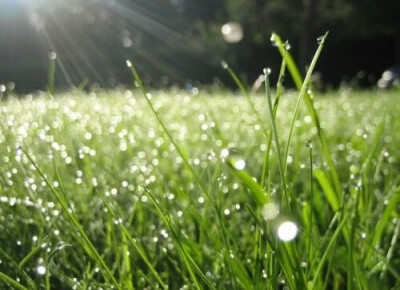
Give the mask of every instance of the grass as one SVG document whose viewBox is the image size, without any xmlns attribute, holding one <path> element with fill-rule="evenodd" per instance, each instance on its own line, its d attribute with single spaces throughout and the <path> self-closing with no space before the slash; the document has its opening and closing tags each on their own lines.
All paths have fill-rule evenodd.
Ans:
<svg viewBox="0 0 400 290">
<path fill-rule="evenodd" d="M 52 96 L 46 93 L 2 101 L 0 120 L 0 288 L 31 289 L 193 289 L 353 289 L 396 289 L 400 287 L 399 209 L 400 193 L 400 154 L 397 145 L 400 141 L 399 97 L 397 92 L 359 92 L 343 91 L 314 96 L 307 83 L 314 65 L 303 83 L 288 52 L 281 49 L 283 60 L 280 76 L 289 70 L 301 92 L 283 92 L 281 85 L 274 93 L 269 89 L 267 72 L 265 94 L 250 96 L 228 65 L 224 66 L 239 84 L 241 95 L 226 91 L 202 91 L 198 94 L 177 90 L 147 92 L 132 65 L 138 89 L 122 91 L 99 91 L 88 94 L 79 91 Z M 280 49 L 284 45 L 276 35 L 275 41 Z"/>
</svg>

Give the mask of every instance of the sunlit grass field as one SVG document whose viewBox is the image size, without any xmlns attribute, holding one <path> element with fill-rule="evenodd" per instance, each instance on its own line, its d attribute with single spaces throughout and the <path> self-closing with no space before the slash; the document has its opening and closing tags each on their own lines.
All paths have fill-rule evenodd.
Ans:
<svg viewBox="0 0 400 290">
<path fill-rule="evenodd" d="M 314 96 L 314 103 L 329 152 L 322 148 L 319 133 L 305 104 L 301 102 L 290 143 L 283 184 L 279 166 L 278 150 L 274 139 L 270 140 L 272 130 L 265 95 L 251 96 L 258 117 L 245 97 L 228 91 L 155 91 L 148 97 L 156 112 L 156 116 L 139 90 L 120 91 L 74 92 L 50 96 L 46 94 L 2 100 L 0 106 L 0 289 L 33 289 L 207 289 L 400 289 L 399 209 L 400 193 L 400 96 L 398 92 L 358 92 L 344 91 Z M 284 155 L 298 93 L 286 92 L 281 97 L 275 120 L 280 157 Z M 336 184 L 326 159 L 327 153 L 332 159 L 340 183 Z"/>
</svg>

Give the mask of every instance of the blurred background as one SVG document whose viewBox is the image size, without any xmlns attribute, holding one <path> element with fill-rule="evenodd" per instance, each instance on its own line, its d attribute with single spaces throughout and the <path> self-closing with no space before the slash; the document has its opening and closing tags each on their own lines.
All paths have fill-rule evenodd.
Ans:
<svg viewBox="0 0 400 290">
<path fill-rule="evenodd" d="M 386 0 L 218 0 L 0 0 L 0 83 L 2 89 L 14 89 L 18 92 L 46 89 L 49 67 L 49 58 L 56 58 L 56 89 L 66 89 L 73 86 L 100 87 L 111 87 L 131 83 L 132 78 L 126 66 L 126 59 L 132 59 L 147 83 L 155 87 L 178 85 L 189 88 L 203 84 L 234 86 L 220 64 L 222 59 L 227 61 L 246 83 L 252 85 L 264 67 L 270 67 L 276 75 L 281 61 L 278 51 L 270 42 L 271 32 L 276 32 L 285 40 L 289 40 L 292 52 L 303 72 L 316 49 L 318 36 L 330 31 L 329 37 L 317 67 L 313 82 L 322 88 L 336 88 L 343 84 L 358 87 L 367 87 L 376 85 L 384 70 L 400 63 L 400 1 Z"/>
</svg>

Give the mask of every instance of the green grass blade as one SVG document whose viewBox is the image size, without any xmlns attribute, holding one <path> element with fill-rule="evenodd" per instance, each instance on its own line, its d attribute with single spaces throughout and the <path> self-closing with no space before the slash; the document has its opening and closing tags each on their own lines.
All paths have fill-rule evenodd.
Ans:
<svg viewBox="0 0 400 290">
<path fill-rule="evenodd" d="M 48 80 L 47 89 L 49 93 L 53 95 L 55 93 L 55 89 L 54 85 L 56 69 L 56 59 L 57 57 L 55 52 L 50 52 L 49 55 L 48 60 L 49 58 L 48 75 Z"/>
<path fill-rule="evenodd" d="M 364 266 L 366 267 L 370 264 L 372 255 L 373 255 L 375 248 L 378 244 L 383 235 L 383 233 L 387 226 L 393 213 L 394 211 L 395 213 L 396 208 L 400 201 L 400 189 L 398 188 L 391 197 L 384 211 L 373 232 L 373 234 L 370 240 L 370 246 L 366 254 L 366 256 L 364 262 Z"/>
<path fill-rule="evenodd" d="M 27 290 L 29 289 L 22 285 L 18 282 L 4 273 L 2 272 L 0 272 L 0 279 L 9 284 L 16 289 L 23 290 Z"/>
<path fill-rule="evenodd" d="M 289 154 L 289 150 L 291 143 L 292 137 L 293 135 L 294 125 L 297 119 L 301 102 L 308 88 L 311 78 L 311 77 L 324 45 L 326 37 L 327 37 L 328 33 L 326 33 L 323 37 L 318 46 L 317 50 L 307 71 L 306 76 L 303 82 L 302 83 L 297 101 L 295 107 L 293 114 L 293 117 L 290 126 L 288 138 L 283 161 L 284 162 L 285 174 L 287 171 L 287 159 Z"/>
<path fill-rule="evenodd" d="M 338 211 L 340 207 L 340 203 L 339 199 L 328 178 L 323 170 L 319 169 L 318 169 L 314 171 L 314 175 L 321 187 L 329 204 L 334 212 Z"/>
<path fill-rule="evenodd" d="M 338 194 L 342 192 L 341 186 L 334 162 L 332 158 L 331 154 L 325 135 L 322 129 L 320 124 L 319 117 L 313 105 L 312 94 L 306 90 L 304 94 L 304 98 L 309 112 L 317 129 L 318 138 L 320 142 L 323 155 L 329 167 L 330 177 L 334 186 L 335 190 Z M 276 45 L 281 55 L 286 61 L 288 69 L 296 86 L 298 90 L 301 90 L 303 85 L 303 80 L 299 70 L 290 53 L 285 48 L 285 46 L 280 37 L 276 33 L 272 33 L 271 39 Z"/>
<path fill-rule="evenodd" d="M 231 169 L 232 169 L 231 172 L 248 188 L 253 195 L 253 197 L 261 207 L 264 204 L 270 200 L 270 196 L 266 194 L 266 193 L 263 189 L 253 178 L 246 170 L 237 170 L 234 165 L 235 161 L 229 158 L 228 159 L 228 164 Z"/>
<path fill-rule="evenodd" d="M 268 107 L 269 111 L 271 124 L 272 126 L 275 144 L 275 146 L 277 153 L 279 169 L 281 179 L 282 189 L 282 201 L 286 208 L 287 209 L 289 209 L 289 198 L 287 194 L 287 189 L 286 180 L 283 162 L 282 160 L 280 148 L 279 137 L 276 126 L 272 103 L 272 99 L 270 89 L 269 78 L 269 74 L 268 69 L 264 69 L 265 85 L 265 92 L 268 103 Z"/>
</svg>

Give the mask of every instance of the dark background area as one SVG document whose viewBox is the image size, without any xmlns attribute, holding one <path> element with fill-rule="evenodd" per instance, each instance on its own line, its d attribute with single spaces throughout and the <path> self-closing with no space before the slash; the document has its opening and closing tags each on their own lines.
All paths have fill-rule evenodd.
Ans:
<svg viewBox="0 0 400 290">
<path fill-rule="evenodd" d="M 110 87 L 131 82 L 131 77 L 125 63 L 128 58 L 135 62 L 147 83 L 156 86 L 223 83 L 229 86 L 234 85 L 220 66 L 221 60 L 226 60 L 246 83 L 251 84 L 265 67 L 271 67 L 273 72 L 278 71 L 280 64 L 279 54 L 269 40 L 272 30 L 291 43 L 291 50 L 303 72 L 317 47 L 317 37 L 330 30 L 329 37 L 316 69 L 326 87 L 336 87 L 343 83 L 364 86 L 375 85 L 377 80 L 385 69 L 400 62 L 400 1 L 386 0 L 377 1 L 365 0 L 211 0 L 51 0 L 0 0 L 0 84 L 14 83 L 17 91 L 24 92 L 46 88 L 50 52 L 57 52 L 56 86 L 60 89 L 87 83 L 89 88 L 94 84 L 103 87 Z M 242 26 L 243 36 L 240 41 L 231 43 L 221 34 L 221 27 L 226 23 L 235 23 Z"/>
</svg>

